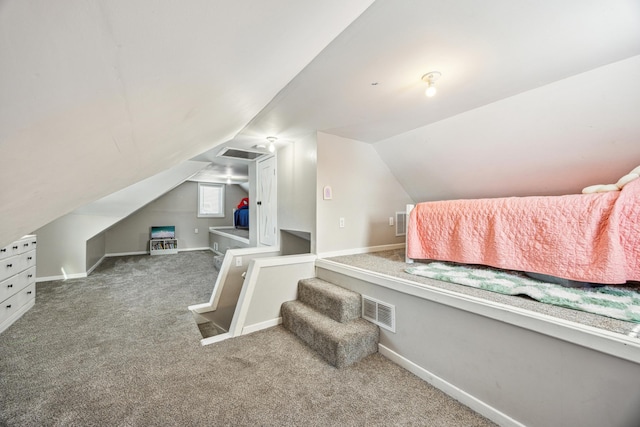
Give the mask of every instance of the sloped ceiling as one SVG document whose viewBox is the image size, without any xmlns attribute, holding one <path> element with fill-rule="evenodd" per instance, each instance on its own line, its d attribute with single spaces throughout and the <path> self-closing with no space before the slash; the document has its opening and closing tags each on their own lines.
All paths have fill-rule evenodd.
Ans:
<svg viewBox="0 0 640 427">
<path fill-rule="evenodd" d="M 607 1 L 603 0 L 523 1 L 502 0 L 475 1 L 378 0 L 311 62 L 236 138 L 240 140 L 276 134 L 286 139 L 295 139 L 296 135 L 315 130 L 365 142 L 374 143 L 408 131 L 592 69 L 640 54 L 640 2 L 636 0 Z M 427 86 L 420 80 L 423 75 L 434 70 L 443 73 L 437 84 L 438 96 L 427 100 L 423 94 Z"/>
<path fill-rule="evenodd" d="M 149 0 L 111 1 L 100 0 L 49 2 L 34 0 L 10 0 L 0 2 L 0 181 L 0 242 L 11 241 L 82 205 L 102 197 L 173 166 L 233 137 L 303 68 L 370 4 L 372 0 L 339 1 L 253 0 L 158 2 Z"/>
<path fill-rule="evenodd" d="M 443 1 L 401 0 L 378 0 L 298 74 L 234 140 L 238 144 L 250 145 L 270 134 L 294 142 L 299 136 L 316 130 L 372 144 L 414 201 L 454 198 L 563 194 L 579 191 L 585 185 L 613 182 L 640 163 L 640 122 L 636 118 L 640 103 L 639 67 L 630 59 L 640 55 L 640 0 L 569 0 L 555 1 L 469 0 Z M 438 95 L 426 99 L 421 76 L 433 70 L 443 73 L 437 83 Z"/>
<path fill-rule="evenodd" d="M 148 0 L 127 1 L 44 2 L 35 0 L 0 1 L 0 183 L 0 240 L 8 241 L 72 210 L 186 160 L 212 161 L 221 144 L 250 147 L 272 135 L 289 142 L 316 130 L 392 148 L 396 136 L 640 54 L 640 2 L 636 0 L 489 1 L 401 0 L 318 1 L 274 0 L 159 2 Z M 420 76 L 434 69 L 442 73 L 437 97 L 426 100 Z M 398 159 L 392 149 L 380 151 L 389 165 Z M 424 176 L 406 176 L 407 182 Z"/>
</svg>

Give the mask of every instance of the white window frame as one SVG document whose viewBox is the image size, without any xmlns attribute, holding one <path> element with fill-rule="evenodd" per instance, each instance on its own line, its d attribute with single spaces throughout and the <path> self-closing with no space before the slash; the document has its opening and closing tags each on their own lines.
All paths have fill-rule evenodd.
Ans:
<svg viewBox="0 0 640 427">
<path fill-rule="evenodd" d="M 225 217 L 225 184 L 208 183 L 200 182 L 198 184 L 198 196 L 197 217 L 207 218 L 220 218 Z M 204 200 L 206 188 L 217 188 L 217 195 L 213 195 L 219 199 L 214 203 L 218 205 L 218 210 L 214 211 L 205 211 L 205 204 L 207 204 L 207 200 Z"/>
</svg>

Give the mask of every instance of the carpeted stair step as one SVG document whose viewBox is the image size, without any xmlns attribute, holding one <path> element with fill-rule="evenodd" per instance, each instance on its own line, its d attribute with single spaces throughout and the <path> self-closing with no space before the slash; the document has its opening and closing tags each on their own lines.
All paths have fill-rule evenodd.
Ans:
<svg viewBox="0 0 640 427">
<path fill-rule="evenodd" d="M 298 299 L 321 313 L 337 322 L 345 323 L 361 317 L 361 295 L 355 292 L 351 291 L 318 278 L 301 279 L 298 284 Z"/>
<path fill-rule="evenodd" d="M 378 348 L 379 330 L 377 326 L 361 318 L 356 319 L 346 323 L 341 323 L 329 318 L 299 300 L 283 303 L 281 310 L 284 327 L 293 333 L 325 359 L 329 363 L 338 368 L 346 367 L 360 360 L 369 355 L 377 352 Z"/>
</svg>

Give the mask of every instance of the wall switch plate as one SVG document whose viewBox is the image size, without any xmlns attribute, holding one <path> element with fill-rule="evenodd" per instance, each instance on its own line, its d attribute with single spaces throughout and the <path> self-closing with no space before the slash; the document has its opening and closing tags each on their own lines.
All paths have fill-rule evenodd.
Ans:
<svg viewBox="0 0 640 427">
<path fill-rule="evenodd" d="M 339 226 L 340 228 L 344 228 L 345 226 L 345 219 L 343 218 L 339 218 Z"/>
<path fill-rule="evenodd" d="M 213 244 L 213 248 L 216 252 L 218 249 L 218 242 L 214 242 Z"/>
<path fill-rule="evenodd" d="M 235 263 L 236 267 L 241 267 L 242 265 L 242 257 L 238 257 L 235 259 Z"/>
<path fill-rule="evenodd" d="M 394 224 L 394 219 L 393 217 L 389 217 L 389 226 L 393 226 Z"/>
</svg>

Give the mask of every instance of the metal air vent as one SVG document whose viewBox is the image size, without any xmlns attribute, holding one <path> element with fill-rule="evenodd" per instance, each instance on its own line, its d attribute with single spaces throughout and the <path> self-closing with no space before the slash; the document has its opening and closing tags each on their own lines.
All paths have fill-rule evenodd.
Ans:
<svg viewBox="0 0 640 427">
<path fill-rule="evenodd" d="M 219 157 L 228 158 L 238 160 L 249 161 L 253 161 L 269 153 L 236 148 L 226 147 L 220 151 L 217 155 Z"/>
<path fill-rule="evenodd" d="M 362 295 L 362 304 L 363 310 L 362 317 L 367 320 L 383 328 L 395 333 L 395 306 L 383 302 L 367 296 Z"/>
</svg>

